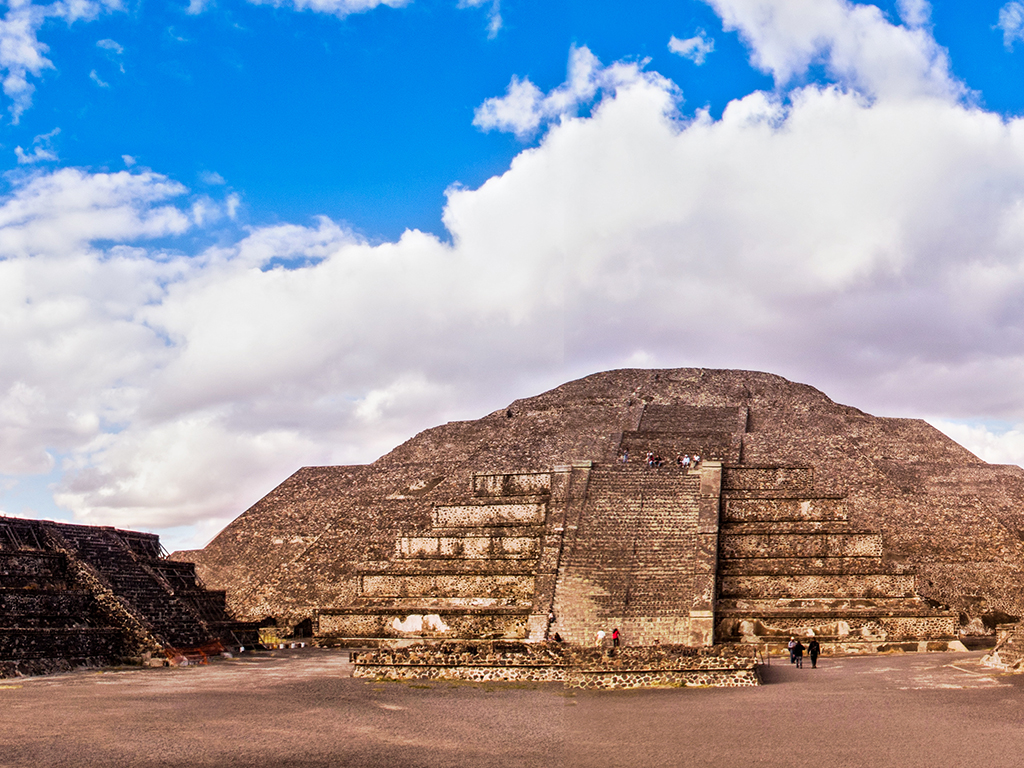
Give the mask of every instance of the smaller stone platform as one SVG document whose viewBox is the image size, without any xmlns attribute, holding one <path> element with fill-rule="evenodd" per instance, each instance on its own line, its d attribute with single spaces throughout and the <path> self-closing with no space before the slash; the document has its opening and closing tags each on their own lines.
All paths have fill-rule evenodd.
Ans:
<svg viewBox="0 0 1024 768">
<path fill-rule="evenodd" d="M 731 687 L 760 685 L 754 648 L 747 646 L 724 646 L 694 647 L 671 645 L 625 647 L 612 652 L 599 648 L 584 648 L 555 643 L 529 643 L 499 641 L 423 644 L 363 652 L 355 658 L 354 677 L 377 679 L 406 680 L 412 679 L 463 680 L 478 682 L 560 682 L 569 687 L 588 689 L 627 689 L 661 687 Z"/>
</svg>

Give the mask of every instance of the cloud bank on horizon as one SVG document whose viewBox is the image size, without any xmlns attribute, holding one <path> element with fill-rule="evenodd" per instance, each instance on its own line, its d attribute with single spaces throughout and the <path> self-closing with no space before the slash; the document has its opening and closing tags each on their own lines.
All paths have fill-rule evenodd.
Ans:
<svg viewBox="0 0 1024 768">
<path fill-rule="evenodd" d="M 300 465 L 368 461 L 422 429 L 453 418 L 472 418 L 580 375 L 612 367 L 729 367 L 767 370 L 817 386 L 836 399 L 882 415 L 924 416 L 988 460 L 1024 463 L 1024 283 L 1024 119 L 985 106 L 984 94 L 957 75 L 950 49 L 938 42 L 927 3 L 903 0 L 890 9 L 838 0 L 707 0 L 720 27 L 664 28 L 657 46 L 685 73 L 702 72 L 726 55 L 729 36 L 745 45 L 744 66 L 766 86 L 688 108 L 686 80 L 636 53 L 604 60 L 583 40 L 560 48 L 565 81 L 543 84 L 531 70 L 505 71 L 501 85 L 463 110 L 466 129 L 486 138 L 514 137 L 503 168 L 472 187 L 447 179 L 441 231 L 408 227 L 398 238 L 376 236 L 309 201 L 302 221 L 256 216 L 230 175 L 203 167 L 193 178 L 137 164 L 132 146 L 109 147 L 124 169 L 60 160 L 72 123 L 29 137 L 23 125 L 46 97 L 47 46 L 38 39 L 51 21 L 118 24 L 119 3 L 12 4 L 0 25 L 0 57 L 11 123 L 5 127 L 10 158 L 0 213 L 0 510 L 166 532 L 174 545 L 197 546 Z M 371 0 L 296 2 L 293 9 L 321 12 L 315 23 L 343 24 L 390 9 L 395 24 L 417 4 Z M 462 0 L 460 14 L 477 7 L 480 44 L 500 46 L 515 5 Z M 993 9 L 986 30 L 1003 58 L 1021 37 L 1024 6 L 1013 2 Z M 128 47 L 106 37 L 92 46 L 122 68 Z M 192 1 L 181 17 L 226 13 L 219 5 Z"/>
</svg>

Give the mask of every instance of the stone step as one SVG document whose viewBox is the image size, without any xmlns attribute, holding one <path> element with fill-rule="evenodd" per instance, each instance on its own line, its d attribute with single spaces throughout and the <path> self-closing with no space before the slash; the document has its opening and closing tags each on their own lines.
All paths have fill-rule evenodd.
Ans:
<svg viewBox="0 0 1024 768">
<path fill-rule="evenodd" d="M 540 549 L 540 536 L 428 536 L 403 537 L 398 540 L 399 556 L 405 559 L 426 558 L 481 559 L 537 559 Z"/>
<path fill-rule="evenodd" d="M 384 564 L 382 568 L 360 568 L 360 573 L 364 576 L 420 576 L 428 574 L 456 577 L 506 575 L 531 575 L 535 573 L 535 561 L 530 561 L 511 559 L 495 560 L 440 558 L 417 558 L 406 560 L 402 560 Z"/>
<path fill-rule="evenodd" d="M 39 588 L 64 588 L 67 582 L 66 559 L 62 554 L 21 551 L 15 552 L 7 551 L 0 551 L 0 587 L 19 589 L 28 587 Z"/>
<path fill-rule="evenodd" d="M 720 526 L 720 533 L 737 535 L 772 534 L 870 534 L 877 531 L 855 528 L 846 520 L 806 521 L 787 520 L 789 521 L 762 521 L 722 522 Z"/>
<path fill-rule="evenodd" d="M 735 500 L 744 501 L 765 501 L 778 502 L 782 501 L 801 502 L 809 500 L 839 500 L 844 499 L 845 495 L 823 491 L 812 488 L 797 488 L 755 489 L 722 489 L 723 498 L 731 502 Z"/>
<path fill-rule="evenodd" d="M 498 637 L 523 639 L 527 636 L 530 613 L 528 608 L 516 609 L 486 610 L 432 609 L 428 606 L 421 611 L 369 610 L 321 611 L 318 616 L 317 638 L 412 639 L 449 639 Z"/>
<path fill-rule="evenodd" d="M 497 609 L 526 610 L 533 602 L 529 599 L 502 597 L 434 597 L 430 596 L 398 597 L 377 597 L 361 596 L 354 599 L 349 607 L 359 612 L 374 611 L 400 611 L 408 613 L 436 612 L 437 610 L 458 611 L 499 610 Z"/>
<path fill-rule="evenodd" d="M 0 589 L 0 626 L 16 627 L 21 626 L 39 626 L 68 627 L 76 625 L 93 626 L 97 616 L 95 601 L 89 592 L 78 590 L 24 589 Z"/>
<path fill-rule="evenodd" d="M 503 504 L 469 505 L 457 505 L 435 506 L 432 512 L 432 524 L 434 528 L 462 528 L 523 525 L 543 525 L 546 515 L 546 503 L 508 503 Z"/>
<path fill-rule="evenodd" d="M 723 558 L 718 561 L 718 576 L 761 575 L 769 576 L 780 575 L 866 575 L 891 574 L 890 569 L 880 557 L 840 557 L 818 558 L 745 558 L 731 559 Z"/>
<path fill-rule="evenodd" d="M 416 533 L 414 537 L 433 538 L 537 538 L 544 535 L 545 525 L 500 525 L 496 526 L 433 526 L 428 530 Z"/>
<path fill-rule="evenodd" d="M 747 498 L 740 497 L 740 491 L 730 491 L 728 497 L 722 500 L 722 524 L 734 524 L 747 522 L 818 521 L 845 521 L 847 517 L 846 500 L 838 498 L 766 498 L 754 496 Z"/>
<path fill-rule="evenodd" d="M 360 596 L 372 597 L 495 598 L 505 598 L 517 600 L 530 600 L 535 590 L 535 577 L 531 574 L 500 575 L 438 574 L 404 575 L 381 574 L 361 576 Z"/>
<path fill-rule="evenodd" d="M 740 433 L 745 431 L 747 419 L 747 406 L 714 406 L 668 405 L 648 404 L 644 408 L 639 425 L 640 430 L 675 432 L 707 432 Z"/>
<path fill-rule="evenodd" d="M 740 434 L 699 432 L 686 434 L 673 432 L 648 431 L 623 432 L 619 446 L 620 455 L 624 452 L 628 453 L 630 465 L 644 465 L 647 451 L 660 455 L 665 463 L 665 467 L 672 467 L 677 469 L 676 458 L 681 455 L 698 455 L 703 459 L 735 463 L 739 461 L 741 446 L 741 438 Z"/>
<path fill-rule="evenodd" d="M 882 553 L 882 535 L 877 533 L 741 534 L 730 533 L 721 535 L 719 539 L 720 557 L 726 558 L 795 557 L 880 557 Z"/>
<path fill-rule="evenodd" d="M 0 633 L 0 660 L 40 659 L 45 658 L 90 657 L 116 658 L 124 654 L 124 636 L 120 630 L 105 628 L 1 628 Z"/>
<path fill-rule="evenodd" d="M 752 616 L 787 615 L 861 615 L 866 613 L 873 615 L 947 615 L 948 611 L 939 610 L 917 597 L 867 598 L 809 597 L 805 598 L 750 599 L 736 598 L 719 600 L 716 605 L 716 615 L 727 616 L 748 615 Z"/>
<path fill-rule="evenodd" d="M 473 475 L 472 484 L 473 495 L 477 497 L 494 498 L 524 496 L 549 496 L 551 491 L 551 472 L 530 472 L 528 473 L 482 473 Z"/>
<path fill-rule="evenodd" d="M 876 574 L 857 575 L 732 575 L 719 577 L 720 595 L 724 598 L 785 598 L 844 597 L 849 598 L 914 596 L 915 577 L 910 575 Z"/>
<path fill-rule="evenodd" d="M 734 492 L 744 491 L 749 492 L 760 492 L 811 493 L 814 486 L 814 470 L 809 467 L 724 467 L 722 477 L 722 493 L 730 495 Z"/>
<path fill-rule="evenodd" d="M 840 617 L 823 614 L 800 616 L 796 615 L 772 617 L 719 617 L 716 622 L 715 635 L 716 642 L 769 642 L 773 640 L 787 641 L 789 636 L 798 636 L 805 644 L 810 636 L 818 637 L 820 642 L 826 640 L 841 642 L 921 641 L 956 638 L 959 628 L 957 617 L 950 615 L 858 615 L 850 614 Z"/>
</svg>

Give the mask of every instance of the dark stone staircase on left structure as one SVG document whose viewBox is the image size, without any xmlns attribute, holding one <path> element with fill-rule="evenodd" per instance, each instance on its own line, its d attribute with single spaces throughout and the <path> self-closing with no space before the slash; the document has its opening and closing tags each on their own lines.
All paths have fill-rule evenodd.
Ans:
<svg viewBox="0 0 1024 768">
<path fill-rule="evenodd" d="M 206 590 L 197 579 L 193 564 L 166 560 L 156 535 L 116 529 L 0 517 L 0 677 L 65 671 L 82 666 L 106 666 L 166 653 L 256 644 L 257 624 L 234 622 L 226 612 L 224 593 Z"/>
</svg>

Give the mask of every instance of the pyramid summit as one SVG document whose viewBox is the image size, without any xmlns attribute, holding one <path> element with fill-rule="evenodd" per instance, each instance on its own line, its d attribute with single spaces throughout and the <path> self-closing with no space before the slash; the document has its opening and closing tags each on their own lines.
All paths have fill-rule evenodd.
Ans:
<svg viewBox="0 0 1024 768">
<path fill-rule="evenodd" d="M 407 638 L 544 640 L 556 636 L 582 645 L 616 626 L 629 644 L 773 642 L 812 633 L 837 651 L 940 648 L 1023 615 L 1024 469 L 987 464 L 922 420 L 877 417 L 835 402 L 818 390 L 768 373 L 705 369 L 625 370 L 594 374 L 512 404 L 475 421 L 453 422 L 426 430 L 369 465 L 302 468 L 224 529 L 205 549 L 174 555 L 194 562 L 207 587 L 226 590 L 229 608 L 241 620 L 273 619 L 324 642 L 365 645 Z M 683 457 L 700 456 L 700 463 L 681 466 Z"/>
</svg>

